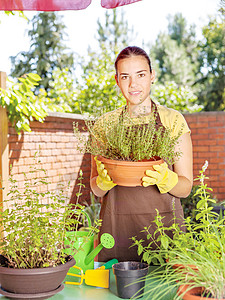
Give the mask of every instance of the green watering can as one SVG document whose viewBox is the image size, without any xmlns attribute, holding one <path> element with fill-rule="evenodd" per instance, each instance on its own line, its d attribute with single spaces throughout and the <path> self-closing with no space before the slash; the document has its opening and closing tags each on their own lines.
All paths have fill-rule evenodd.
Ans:
<svg viewBox="0 0 225 300">
<path fill-rule="evenodd" d="M 66 246 L 65 252 L 68 254 L 73 256 L 76 262 L 76 266 L 80 267 L 84 272 L 89 269 L 94 269 L 94 258 L 104 247 L 108 249 L 113 248 L 115 242 L 113 237 L 111 234 L 107 233 L 102 234 L 100 238 L 100 243 L 94 250 L 94 235 L 89 236 L 89 231 L 68 231 L 66 234 L 66 238 L 64 243 Z M 82 212 L 86 217 L 88 221 L 88 226 L 91 227 L 91 222 L 90 218 L 86 212 Z M 76 268 L 70 268 L 69 273 L 76 273 Z M 81 246 L 81 249 L 76 254 L 72 253 L 74 248 L 78 250 Z"/>
</svg>

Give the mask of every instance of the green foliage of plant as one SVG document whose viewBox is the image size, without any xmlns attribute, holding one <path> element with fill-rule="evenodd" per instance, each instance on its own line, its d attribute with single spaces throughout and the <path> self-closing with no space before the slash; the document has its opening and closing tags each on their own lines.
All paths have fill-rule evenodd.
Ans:
<svg viewBox="0 0 225 300">
<path fill-rule="evenodd" d="M 193 222 L 189 216 L 184 220 L 187 228 L 185 233 L 180 226 L 174 222 L 170 227 L 165 227 L 163 223 L 163 219 L 158 212 L 155 222 L 157 228 L 155 233 L 152 235 L 148 232 L 148 228 L 143 229 L 148 234 L 146 239 L 150 240 L 148 247 L 142 247 L 143 240 L 138 241 L 133 237 L 134 245 L 138 246 L 138 250 L 139 254 L 143 254 L 143 259 L 149 263 L 160 263 L 161 266 L 147 276 L 146 285 L 146 299 L 163 299 L 168 293 L 182 285 L 189 285 L 188 289 L 195 287 L 203 287 L 203 296 L 209 296 L 216 299 L 224 299 L 225 269 L 224 267 L 225 263 L 225 218 L 218 218 L 218 215 L 212 212 L 212 203 L 216 202 L 211 196 L 211 190 L 205 182 L 207 178 L 204 173 L 208 163 L 206 162 L 197 178 L 200 182 L 195 194 L 199 199 L 196 205 L 196 216 Z M 167 234 L 167 229 L 173 232 L 173 238 L 170 238 Z M 158 246 L 156 250 L 151 249 L 153 244 Z M 172 299 L 181 299 L 178 294 Z M 158 288 L 152 283 L 157 280 Z"/>
<path fill-rule="evenodd" d="M 134 161 L 138 161 L 151 159 L 155 157 L 163 158 L 169 164 L 173 164 L 175 159 L 177 159 L 182 154 L 174 149 L 178 142 L 178 139 L 182 133 L 182 128 L 177 136 L 172 137 L 171 132 L 168 128 L 163 129 L 163 127 L 155 128 L 155 116 L 153 112 L 147 124 L 136 124 L 125 110 L 122 118 L 119 118 L 113 115 L 105 114 L 95 123 L 93 120 L 86 120 L 86 126 L 90 137 L 89 139 L 79 127 L 79 123 L 74 123 L 74 133 L 77 140 L 76 149 L 82 153 L 90 153 L 93 155 L 100 155 L 106 158 L 119 160 Z"/>
<path fill-rule="evenodd" d="M 215 240 L 215 228 L 220 228 L 221 224 L 223 224 L 224 220 L 219 220 L 214 212 L 212 212 L 213 207 L 210 203 L 216 203 L 216 200 L 211 198 L 211 193 L 212 189 L 207 186 L 204 179 L 209 179 L 205 176 L 204 172 L 209 162 L 206 162 L 197 178 L 200 182 L 194 196 L 199 198 L 199 200 L 196 205 L 196 213 L 193 221 L 190 216 L 184 219 L 184 224 L 186 227 L 186 231 L 183 230 L 182 225 L 179 225 L 175 216 L 174 217 L 172 225 L 168 227 L 164 227 L 163 218 L 156 209 L 157 215 L 154 221 L 156 229 L 153 235 L 149 233 L 149 228 L 144 228 L 143 232 L 146 232 L 148 241 L 150 241 L 147 247 L 142 247 L 143 240 L 138 241 L 135 237 L 132 238 L 134 242 L 139 248 L 139 254 L 143 253 L 143 260 L 146 260 L 149 264 L 150 262 L 157 263 L 157 262 L 162 263 L 167 259 L 171 259 L 173 251 L 189 252 L 189 250 L 194 250 L 201 254 L 208 251 L 216 251 L 218 257 L 222 256 L 217 248 L 218 246 Z M 168 231 L 172 233 L 172 237 L 168 236 Z M 156 245 L 156 249 L 154 249 Z"/>
<path fill-rule="evenodd" d="M 177 82 L 171 81 L 170 82 L 166 82 L 163 84 L 158 84 L 158 83 L 154 86 L 152 88 L 152 93 L 153 99 L 161 104 L 169 107 L 179 111 L 183 113 L 189 112 L 190 113 L 198 112 L 202 110 L 203 109 L 203 105 L 198 105 L 197 102 L 197 97 L 193 92 L 193 91 L 190 87 L 186 86 L 178 86 Z"/>
<path fill-rule="evenodd" d="M 94 194 L 91 191 L 90 194 L 90 203 L 86 202 L 88 201 L 84 201 L 81 203 L 85 206 L 84 211 L 89 217 L 91 222 L 92 226 L 95 224 L 96 220 L 100 219 L 99 218 L 101 206 L 101 204 L 98 197 L 96 198 Z M 87 218 L 86 219 L 85 214 L 82 218 L 82 222 L 84 227 L 82 227 L 82 230 L 87 230 L 88 226 L 89 226 Z"/>
<path fill-rule="evenodd" d="M 11 186 L 8 195 L 8 200 L 3 200 L 9 207 L 0 213 L 0 224 L 2 237 L 0 241 L 1 253 L 8 261 L 8 266 L 14 268 L 41 268 L 55 266 L 66 262 L 67 255 L 65 251 L 64 243 L 67 231 L 77 231 L 81 222 L 80 220 L 85 207 L 79 204 L 78 201 L 81 194 L 82 182 L 82 173 L 79 177 L 79 190 L 77 194 L 77 201 L 76 205 L 68 203 L 69 201 L 62 186 L 55 192 L 48 191 L 48 180 L 45 170 L 39 167 L 40 160 L 35 158 L 34 163 L 30 168 L 29 174 L 24 174 L 25 177 L 23 193 L 19 191 L 17 181 L 10 177 Z M 88 241 L 89 236 L 99 231 L 100 222 L 96 220 L 95 224 L 89 228 L 89 235 L 84 242 L 78 249 L 71 248 L 72 254 L 82 250 L 83 244 Z M 44 185 L 46 191 L 39 191 Z M 67 242 L 71 238 L 67 236 Z"/>
<path fill-rule="evenodd" d="M 42 122 L 47 115 L 46 106 L 36 101 L 36 97 L 33 92 L 34 88 L 39 85 L 40 78 L 39 74 L 29 73 L 17 79 L 20 81 L 16 83 L 9 81 L 11 86 L 5 90 L 1 88 L 0 91 L 0 105 L 5 108 L 6 108 L 9 120 L 14 127 L 18 134 L 22 131 L 31 131 L 30 125 L 30 121 L 36 120 Z"/>
<path fill-rule="evenodd" d="M 194 185 L 192 188 L 191 192 L 188 197 L 184 198 L 181 198 L 181 203 L 183 208 L 184 214 L 184 218 L 187 219 L 187 217 L 190 217 L 192 222 L 195 218 L 196 214 L 196 206 L 200 199 L 200 197 L 197 191 L 200 187 L 199 185 Z M 216 203 L 212 202 L 214 203 L 209 202 L 209 206 L 213 206 L 212 207 L 216 205 Z M 215 199 L 216 200 L 210 192 L 208 191 L 209 194 L 211 199 Z"/>
<path fill-rule="evenodd" d="M 58 68 L 53 71 L 52 78 L 49 82 L 49 90 L 47 91 L 41 87 L 37 96 L 37 101 L 42 101 L 49 111 L 60 112 L 64 112 L 71 113 L 73 107 L 73 112 L 79 111 L 79 104 L 76 100 L 76 90 L 74 86 L 74 79 L 73 77 L 67 68 L 61 70 Z"/>
</svg>

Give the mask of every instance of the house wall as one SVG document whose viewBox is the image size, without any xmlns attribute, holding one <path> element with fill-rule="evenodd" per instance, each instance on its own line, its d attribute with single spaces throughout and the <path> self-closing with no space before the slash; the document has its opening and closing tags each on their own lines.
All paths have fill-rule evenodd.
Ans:
<svg viewBox="0 0 225 300">
<path fill-rule="evenodd" d="M 67 186 L 69 183 L 68 195 L 72 202 L 76 202 L 76 196 L 79 186 L 78 174 L 80 169 L 83 171 L 83 179 L 82 183 L 86 186 L 82 188 L 82 200 L 89 200 L 90 194 L 90 186 L 89 182 L 90 172 L 90 155 L 82 155 L 78 153 L 74 149 L 76 142 L 73 132 L 73 122 L 79 122 L 80 127 L 84 125 L 82 115 L 61 113 L 51 113 L 46 119 L 44 123 L 34 122 L 31 123 L 32 132 L 26 132 L 18 135 L 9 123 L 8 137 L 9 149 L 9 161 L 11 168 L 10 172 L 19 183 L 19 189 L 23 189 L 24 177 L 24 172 L 28 174 L 30 166 L 34 161 L 34 156 L 37 152 L 40 162 L 40 167 L 45 169 L 49 178 L 49 190 L 57 190 L 59 185 L 63 183 Z M 200 112 L 202 113 L 186 114 L 184 115 L 190 127 L 193 144 L 194 164 L 194 177 L 196 177 L 206 160 L 210 163 L 205 174 L 209 177 L 207 183 L 213 190 L 213 195 L 219 200 L 225 199 L 225 112 Z"/>
</svg>

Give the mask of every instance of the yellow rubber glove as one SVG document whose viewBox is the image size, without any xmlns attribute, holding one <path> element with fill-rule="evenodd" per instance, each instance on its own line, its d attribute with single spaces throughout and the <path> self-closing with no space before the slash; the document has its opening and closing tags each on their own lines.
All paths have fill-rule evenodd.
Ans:
<svg viewBox="0 0 225 300">
<path fill-rule="evenodd" d="M 178 182 L 178 175 L 174 172 L 169 169 L 167 163 L 165 162 L 162 164 L 158 165 L 154 165 L 153 167 L 155 171 L 150 170 L 146 170 L 146 174 L 147 176 L 142 178 L 142 183 L 144 187 L 148 187 L 147 186 L 156 184 L 157 185 L 160 192 L 161 193 L 166 193 L 170 191 Z"/>
<path fill-rule="evenodd" d="M 97 157 L 94 157 L 94 158 L 96 162 L 98 174 L 96 181 L 97 186 L 102 190 L 105 191 L 111 190 L 116 184 L 112 181 L 105 168 L 103 163 L 98 160 Z"/>
</svg>

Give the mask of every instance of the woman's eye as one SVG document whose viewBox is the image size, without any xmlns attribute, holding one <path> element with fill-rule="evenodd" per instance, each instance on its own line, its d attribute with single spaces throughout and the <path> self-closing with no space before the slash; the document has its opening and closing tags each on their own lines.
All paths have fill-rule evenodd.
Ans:
<svg viewBox="0 0 225 300">
<path fill-rule="evenodd" d="M 125 76 L 125 75 L 120 78 L 123 80 L 129 79 L 128 78 L 128 76 Z"/>
<path fill-rule="evenodd" d="M 144 77 L 145 75 L 146 74 L 143 73 L 139 74 L 139 77 Z"/>
</svg>

